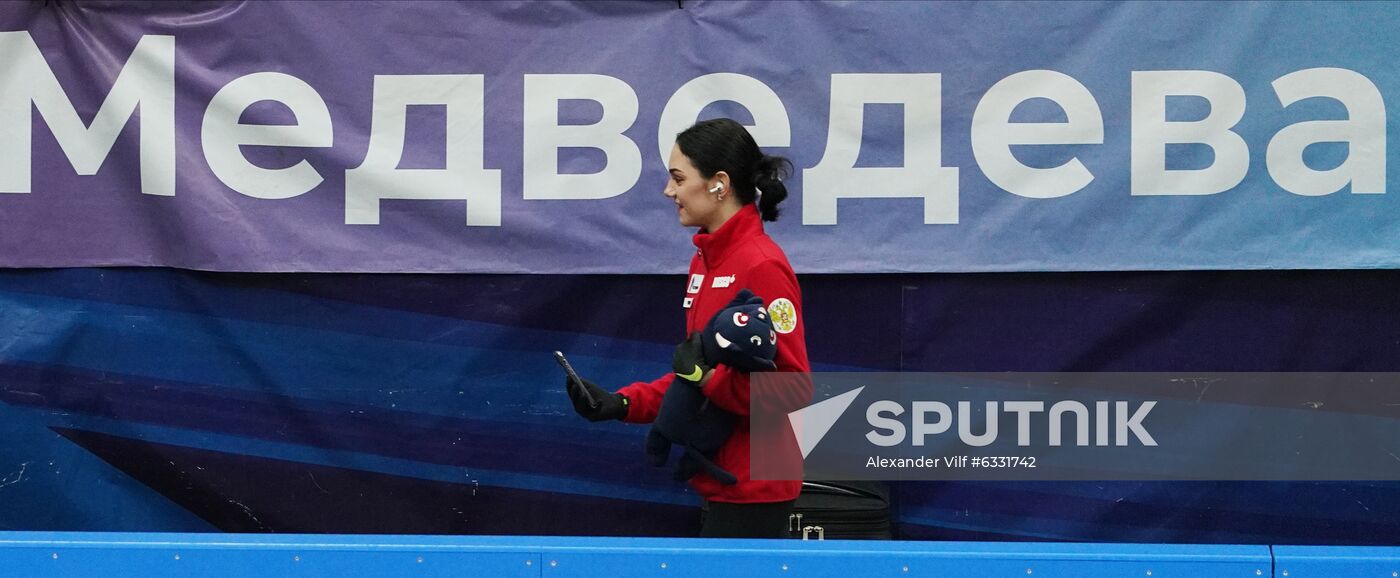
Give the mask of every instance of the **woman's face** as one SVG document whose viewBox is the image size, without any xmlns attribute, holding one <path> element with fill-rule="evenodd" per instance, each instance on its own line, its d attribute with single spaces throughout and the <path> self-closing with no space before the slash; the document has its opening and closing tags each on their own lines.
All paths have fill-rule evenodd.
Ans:
<svg viewBox="0 0 1400 578">
<path fill-rule="evenodd" d="M 679 221 L 682 226 L 709 228 L 721 213 L 720 209 L 723 203 L 715 198 L 722 191 L 710 192 L 711 188 L 722 182 L 722 172 L 709 179 L 705 179 L 693 165 L 688 157 L 681 152 L 678 146 L 674 146 L 670 154 L 669 165 L 670 178 L 663 193 L 676 203 Z"/>
</svg>

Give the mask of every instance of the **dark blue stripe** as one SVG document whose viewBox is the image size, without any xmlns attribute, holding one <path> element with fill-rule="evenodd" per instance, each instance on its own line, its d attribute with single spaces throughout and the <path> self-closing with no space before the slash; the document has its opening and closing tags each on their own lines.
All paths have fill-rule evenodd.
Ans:
<svg viewBox="0 0 1400 578">
<path fill-rule="evenodd" d="M 465 419 L 298 398 L 266 393 L 37 366 L 0 364 L 0 402 L 119 420 L 239 436 L 327 449 L 350 451 L 436 464 L 612 481 L 618 472 L 637 469 L 643 458 L 637 431 L 588 427 L 586 436 L 579 435 L 584 422 L 575 416 L 564 416 L 559 428 L 536 424 L 526 429 L 510 422 Z"/>
</svg>

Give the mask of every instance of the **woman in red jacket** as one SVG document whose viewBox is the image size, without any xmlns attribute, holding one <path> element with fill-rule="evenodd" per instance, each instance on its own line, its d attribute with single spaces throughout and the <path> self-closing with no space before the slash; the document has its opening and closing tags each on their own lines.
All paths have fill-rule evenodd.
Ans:
<svg viewBox="0 0 1400 578">
<path fill-rule="evenodd" d="M 726 118 L 699 122 L 679 134 L 669 160 L 670 178 L 663 194 L 676 204 L 680 225 L 699 228 L 692 240 L 698 249 L 692 259 L 682 301 L 688 334 L 698 331 L 744 287 L 763 298 L 778 335 L 775 363 L 779 372 L 808 373 L 800 290 L 789 262 L 779 247 L 764 232 L 762 221 L 775 221 L 788 191 L 780 180 L 791 164 L 784 158 L 764 155 L 744 126 Z M 705 500 L 701 535 L 715 537 L 785 537 L 791 508 L 802 487 L 800 479 L 776 480 L 753 479 L 750 475 L 751 439 L 749 374 L 719 364 L 697 380 L 703 394 L 718 407 L 739 417 L 733 432 L 714 457 L 716 464 L 734 474 L 738 482 L 727 486 L 703 471 L 688 481 Z M 611 393 L 583 379 L 582 387 L 568 387 L 576 411 L 592 421 L 619 419 L 631 423 L 650 423 L 656 416 L 666 390 L 676 378 L 674 372 L 649 382 L 637 382 Z M 810 382 L 799 379 L 779 380 L 756 401 L 796 409 L 810 402 Z M 785 428 L 780 432 L 763 432 L 753 439 L 763 438 L 758 459 L 790 460 L 791 432 Z M 596 405 L 589 405 L 582 394 L 586 388 Z M 776 446 L 770 441 L 778 438 L 785 440 Z"/>
</svg>

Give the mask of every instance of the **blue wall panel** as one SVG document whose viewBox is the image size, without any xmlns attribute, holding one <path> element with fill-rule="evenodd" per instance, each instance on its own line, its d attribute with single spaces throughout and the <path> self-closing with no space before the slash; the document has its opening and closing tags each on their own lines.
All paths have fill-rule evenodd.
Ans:
<svg viewBox="0 0 1400 578">
<path fill-rule="evenodd" d="M 662 374 L 682 330 L 679 304 L 684 278 L 665 276 L 431 275 L 253 275 L 149 269 L 73 269 L 0 271 L 0 528 L 20 530 L 196 531 L 694 536 L 698 525 L 697 496 L 640 457 L 645 427 L 583 422 L 569 409 L 550 350 L 564 349 L 584 375 L 609 387 Z M 1400 362 L 1400 273 L 1389 271 L 802 276 L 811 356 L 817 369 L 1025 371 L 1393 371 Z M 910 539 L 1040 540 L 1280 544 L 1393 544 L 1400 538 L 1400 483 L 949 482 L 894 485 L 899 536 Z"/>
</svg>

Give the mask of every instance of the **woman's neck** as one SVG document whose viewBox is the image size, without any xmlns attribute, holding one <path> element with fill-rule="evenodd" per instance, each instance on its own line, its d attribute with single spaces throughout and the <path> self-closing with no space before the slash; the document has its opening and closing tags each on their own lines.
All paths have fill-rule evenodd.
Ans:
<svg viewBox="0 0 1400 578">
<path fill-rule="evenodd" d="M 743 205 L 731 204 L 725 204 L 720 207 L 713 220 L 702 228 L 702 232 L 713 233 L 717 230 L 732 217 L 737 214 Z"/>
</svg>

